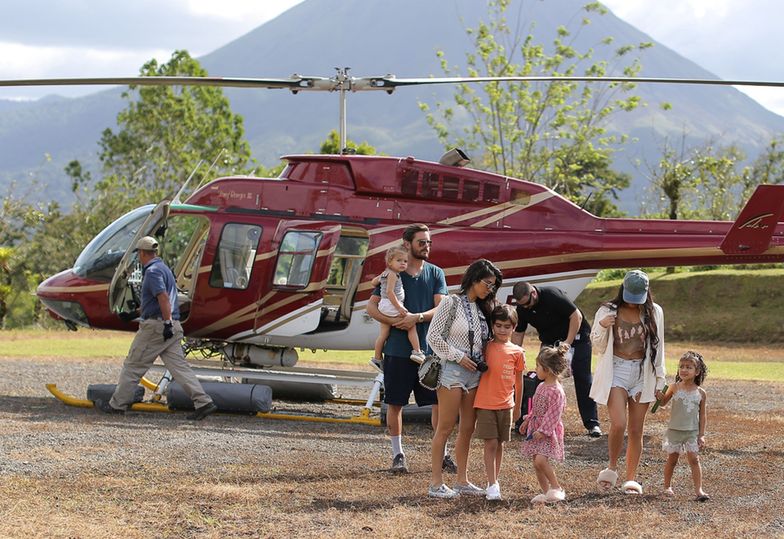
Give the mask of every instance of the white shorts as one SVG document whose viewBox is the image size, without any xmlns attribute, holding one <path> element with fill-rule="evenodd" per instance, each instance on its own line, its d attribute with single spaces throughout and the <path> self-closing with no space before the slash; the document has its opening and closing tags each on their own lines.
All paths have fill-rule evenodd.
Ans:
<svg viewBox="0 0 784 539">
<path fill-rule="evenodd" d="M 624 389 L 630 398 L 634 398 L 638 393 L 642 393 L 644 386 L 644 379 L 642 369 L 644 359 L 631 360 L 613 356 L 613 376 L 612 387 L 618 387 Z"/>
<path fill-rule="evenodd" d="M 380 312 L 385 315 L 391 317 L 397 317 L 401 314 L 388 298 L 381 298 L 378 307 Z"/>
</svg>

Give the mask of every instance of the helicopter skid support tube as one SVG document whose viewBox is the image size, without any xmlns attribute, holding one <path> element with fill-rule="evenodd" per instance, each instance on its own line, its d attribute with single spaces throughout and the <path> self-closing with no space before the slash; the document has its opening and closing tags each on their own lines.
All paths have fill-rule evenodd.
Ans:
<svg viewBox="0 0 784 539">
<path fill-rule="evenodd" d="M 46 384 L 46 387 L 52 395 L 65 404 L 70 406 L 86 408 L 93 408 L 94 404 L 91 400 L 82 399 L 66 394 L 58 389 L 56 384 Z M 151 403 L 134 403 L 129 409 L 133 411 L 158 412 L 175 413 L 163 404 Z"/>
</svg>

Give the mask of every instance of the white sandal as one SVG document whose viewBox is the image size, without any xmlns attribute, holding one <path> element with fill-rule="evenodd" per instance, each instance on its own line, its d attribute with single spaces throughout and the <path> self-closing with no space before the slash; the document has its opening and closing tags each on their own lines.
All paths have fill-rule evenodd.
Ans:
<svg viewBox="0 0 784 539">
<path fill-rule="evenodd" d="M 600 492 L 606 493 L 610 491 L 616 484 L 618 477 L 617 471 L 606 468 L 600 472 L 597 479 L 597 482 Z M 606 482 L 609 486 L 602 484 Z"/>
<path fill-rule="evenodd" d="M 622 486 L 622 490 L 624 494 L 637 495 L 642 495 L 643 491 L 642 486 L 634 480 L 630 480 L 625 482 Z"/>
</svg>

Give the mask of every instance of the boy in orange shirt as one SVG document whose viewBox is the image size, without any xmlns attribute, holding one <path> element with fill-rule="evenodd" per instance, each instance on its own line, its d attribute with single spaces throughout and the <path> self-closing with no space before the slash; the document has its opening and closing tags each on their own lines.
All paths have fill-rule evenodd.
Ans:
<svg viewBox="0 0 784 539">
<path fill-rule="evenodd" d="M 517 314 L 515 308 L 509 305 L 502 305 L 495 308 L 490 317 L 495 338 L 486 345 L 485 357 L 489 369 L 482 374 L 475 398 L 476 422 L 475 437 L 485 440 L 484 449 L 484 461 L 487 478 L 486 499 L 491 500 L 501 500 L 501 495 L 498 481 L 503 453 L 503 443 L 510 441 L 512 426 L 521 415 L 521 407 L 523 383 L 522 377 L 525 370 L 525 360 L 523 348 L 510 342 L 512 334 L 517 324 Z"/>
</svg>

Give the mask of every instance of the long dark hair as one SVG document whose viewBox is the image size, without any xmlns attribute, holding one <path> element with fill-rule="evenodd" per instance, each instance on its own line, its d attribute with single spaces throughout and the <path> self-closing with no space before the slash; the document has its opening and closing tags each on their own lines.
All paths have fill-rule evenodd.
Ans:
<svg viewBox="0 0 784 539">
<path fill-rule="evenodd" d="M 483 299 L 477 298 L 476 303 L 488 321 L 493 310 L 499 303 L 496 299 L 496 292 L 500 287 L 502 283 L 502 273 L 493 263 L 485 259 L 478 259 L 469 266 L 464 275 L 461 284 L 460 294 L 467 294 L 472 285 L 484 279 L 491 279 L 495 282 L 496 290 L 492 291 Z"/>
<path fill-rule="evenodd" d="M 649 286 L 645 302 L 642 304 L 641 319 L 647 340 L 649 344 L 649 355 L 652 370 L 655 372 L 655 361 L 659 344 L 658 331 L 656 320 L 654 316 L 654 305 L 652 293 Z M 609 302 L 605 302 L 603 305 L 615 311 L 617 311 L 623 304 L 627 304 L 623 299 L 624 288 L 622 283 L 615 298 Z M 636 304 L 628 304 L 630 305 L 638 305 Z"/>
</svg>

